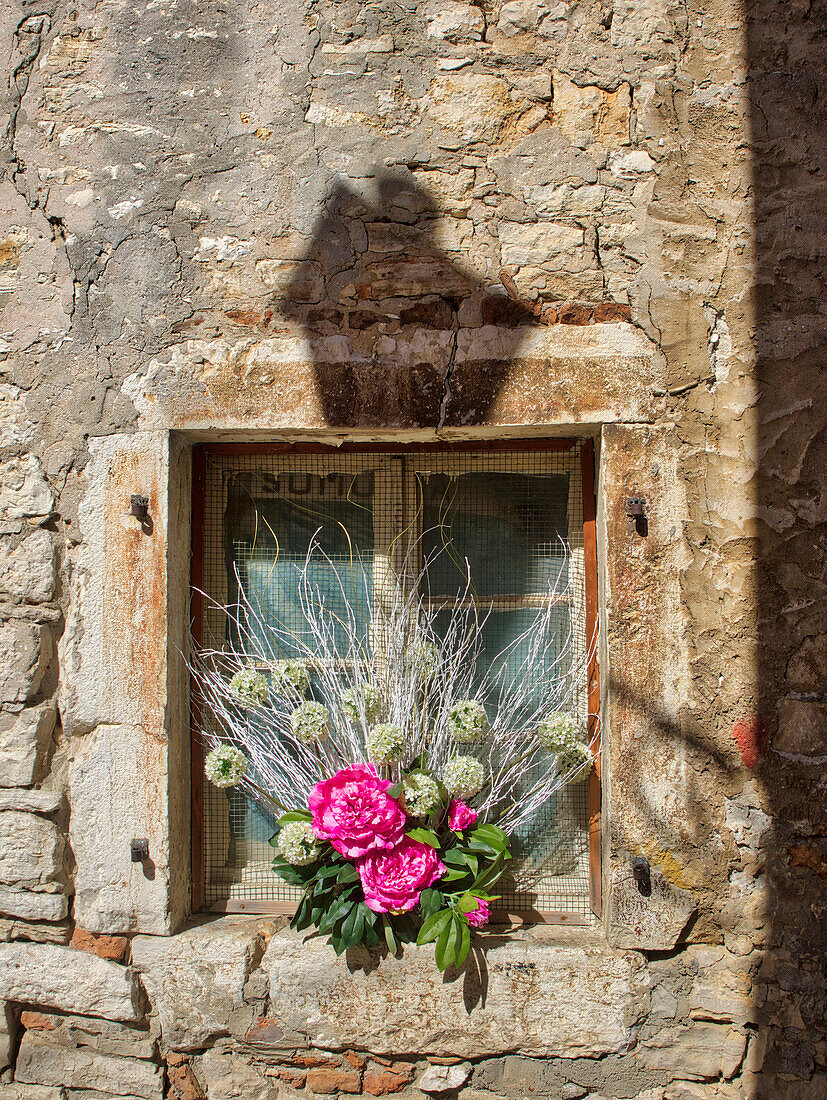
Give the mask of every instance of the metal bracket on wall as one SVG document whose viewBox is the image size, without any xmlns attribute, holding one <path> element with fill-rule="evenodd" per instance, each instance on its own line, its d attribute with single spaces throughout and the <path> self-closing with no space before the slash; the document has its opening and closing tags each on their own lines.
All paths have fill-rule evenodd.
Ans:
<svg viewBox="0 0 827 1100">
<path fill-rule="evenodd" d="M 627 499 L 625 511 L 627 517 L 633 520 L 637 534 L 645 537 L 648 533 L 648 520 L 646 512 L 648 503 L 646 498 L 638 496 L 633 496 Z"/>
</svg>

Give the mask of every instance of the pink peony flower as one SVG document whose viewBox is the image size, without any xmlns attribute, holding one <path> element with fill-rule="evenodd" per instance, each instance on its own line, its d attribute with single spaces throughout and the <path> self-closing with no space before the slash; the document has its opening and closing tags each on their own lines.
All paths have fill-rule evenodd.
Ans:
<svg viewBox="0 0 827 1100">
<path fill-rule="evenodd" d="M 478 908 L 465 914 L 471 927 L 476 928 L 484 927 L 489 922 L 490 916 L 490 907 L 488 902 L 477 897 Z"/>
<path fill-rule="evenodd" d="M 478 816 L 477 812 L 466 805 L 463 801 L 455 799 L 450 803 L 449 810 L 449 827 L 452 831 L 459 832 L 464 830 L 476 823 Z"/>
<path fill-rule="evenodd" d="M 341 770 L 331 778 L 320 782 L 313 788 L 308 802 L 312 815 L 312 828 L 319 838 L 329 840 L 335 850 L 346 857 L 355 860 L 377 850 L 395 848 L 403 837 L 406 819 L 401 807 L 386 793 L 392 784 L 388 781 L 381 779 L 372 765 L 358 764 Z"/>
<path fill-rule="evenodd" d="M 367 905 L 373 912 L 400 912 L 412 909 L 419 901 L 421 891 L 430 886 L 447 870 L 439 859 L 435 848 L 404 836 L 400 843 L 391 851 L 371 852 L 357 863 Z"/>
</svg>

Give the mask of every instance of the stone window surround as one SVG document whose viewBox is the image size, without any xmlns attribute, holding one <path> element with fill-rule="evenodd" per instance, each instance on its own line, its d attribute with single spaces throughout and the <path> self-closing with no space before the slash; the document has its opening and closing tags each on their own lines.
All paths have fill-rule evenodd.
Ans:
<svg viewBox="0 0 827 1100">
<path fill-rule="evenodd" d="M 205 434 L 156 429 L 92 441 L 86 494 L 79 515 L 82 539 L 71 560 L 71 601 L 62 648 L 62 710 L 65 730 L 73 737 L 70 838 L 77 863 L 75 920 L 88 930 L 170 934 L 182 926 L 190 911 L 188 678 L 185 663 L 189 589 L 191 444 Z M 653 868 L 653 896 L 644 903 L 630 878 L 629 855 L 656 849 L 657 839 L 645 836 L 645 818 L 638 810 L 642 793 L 680 803 L 681 762 L 663 741 L 659 722 L 613 691 L 611 669 L 640 654 L 640 637 L 645 637 L 646 682 L 657 697 L 675 677 L 674 656 L 661 623 L 678 612 L 677 569 L 660 570 L 655 581 L 646 560 L 681 519 L 675 447 L 668 428 L 605 423 L 516 426 L 451 433 L 456 438 L 514 438 L 554 434 L 597 438 L 598 544 L 601 633 L 600 657 L 604 758 L 603 880 L 605 933 L 614 946 L 670 949 L 695 906 L 691 894 Z M 627 631 L 611 611 L 641 565 L 650 587 L 637 610 L 639 630 Z M 649 539 L 637 541 L 625 518 L 624 499 L 634 491 L 652 501 Z M 129 496 L 137 491 L 148 497 L 153 532 L 145 534 L 130 513 Z M 651 763 L 645 774 L 634 776 L 620 740 L 633 739 Z M 146 865 L 130 863 L 129 845 L 134 837 L 148 837 L 151 858 Z M 371 440 L 432 439 L 435 433 L 372 433 Z M 300 436 L 330 443 L 332 433 L 321 431 Z M 297 432 L 268 432 L 268 438 L 297 438 Z"/>
<path fill-rule="evenodd" d="M 387 455 L 388 446 L 405 454 L 412 470 L 438 472 L 456 470 L 464 474 L 470 470 L 542 473 L 573 472 L 576 504 L 576 574 L 583 586 L 580 632 L 576 643 L 581 653 L 597 624 L 592 621 L 597 612 L 596 555 L 590 556 L 586 526 L 591 521 L 591 540 L 594 536 L 594 436 L 572 436 L 555 433 L 554 437 L 520 436 L 477 439 L 475 432 L 470 438 L 453 440 L 454 454 L 445 452 L 445 439 L 414 441 L 394 438 L 370 441 L 346 439 L 348 449 L 338 456 L 326 440 L 300 440 L 306 450 L 291 454 L 282 441 L 264 440 L 256 452 L 256 442 L 244 441 L 240 448 L 224 441 L 212 447 L 209 442 L 199 444 L 193 459 L 193 508 L 208 512 L 196 520 L 213 534 L 193 540 L 193 584 L 221 600 L 225 566 L 219 528 L 208 517 L 221 481 L 209 473 L 211 458 L 218 463 L 217 469 L 248 469 L 248 459 L 258 453 L 269 472 L 303 470 L 302 460 L 356 463 L 343 469 L 361 469 Z M 193 797 L 199 807 L 206 791 L 205 820 L 193 820 L 192 910 L 273 915 L 292 914 L 296 902 L 268 901 L 242 896 L 216 900 L 210 881 L 208 846 L 210 828 L 209 789 L 198 763 L 193 759 Z M 517 902 L 512 907 L 510 918 L 529 922 L 588 926 L 601 911 L 600 843 L 600 762 L 598 757 L 595 775 L 588 775 L 584 829 L 588 855 L 585 890 L 581 898 L 589 909 L 588 916 L 578 910 L 558 912 L 552 904 L 530 914 Z M 373 507 L 386 509 L 385 519 L 374 517 L 374 527 L 400 521 L 405 529 L 414 519 L 411 502 L 401 520 L 391 518 L 401 502 L 395 495 L 399 490 L 390 486 L 378 495 Z M 584 672 L 580 702 L 584 719 L 599 709 L 589 690 L 589 676 Z M 201 617 L 210 621 L 209 632 L 217 626 L 201 600 L 193 604 L 194 638 L 202 632 Z M 588 494 L 593 495 L 591 511 L 584 506 Z M 193 755 L 203 754 L 196 742 Z M 588 822 L 597 823 L 596 837 Z M 214 903 L 211 907 L 204 899 L 206 893 Z M 519 453 L 527 447 L 530 459 Z M 595 726 L 589 718 L 589 737 Z"/>
</svg>

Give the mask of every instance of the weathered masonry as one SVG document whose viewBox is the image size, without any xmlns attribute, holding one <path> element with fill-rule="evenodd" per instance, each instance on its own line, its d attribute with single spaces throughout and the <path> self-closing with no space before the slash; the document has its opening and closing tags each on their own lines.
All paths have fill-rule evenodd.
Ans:
<svg viewBox="0 0 827 1100">
<path fill-rule="evenodd" d="M 827 12 L 821 0 L 520 0 L 288 1 L 276 4 L 31 0 L 7 5 L 0 247 L 0 1002 L 0 1100 L 306 1099 L 339 1095 L 564 1100 L 816 1100 L 827 1095 L 824 964 L 827 851 L 824 537 L 825 509 L 823 212 L 827 204 L 825 92 L 821 50 Z M 205 895 L 199 756 L 191 752 L 188 674 L 192 564 L 204 552 L 203 455 L 254 448 L 483 454 L 564 444 L 592 464 L 580 527 L 594 552 L 602 754 L 592 785 L 590 917 L 581 924 L 525 924 L 474 952 L 460 974 L 436 975 L 430 949 L 407 948 L 402 959 L 356 952 L 337 959 L 321 938 L 302 943 L 282 916 Z M 650 866 L 652 891 L 640 891 L 633 860 Z M 131 496 L 147 498 L 147 518 L 132 514 Z M 135 839 L 148 840 L 147 858 L 131 859 Z"/>
</svg>

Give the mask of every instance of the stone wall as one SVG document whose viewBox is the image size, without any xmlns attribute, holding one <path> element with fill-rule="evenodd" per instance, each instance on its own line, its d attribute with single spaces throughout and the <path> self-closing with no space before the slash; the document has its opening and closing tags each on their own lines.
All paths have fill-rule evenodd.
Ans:
<svg viewBox="0 0 827 1100">
<path fill-rule="evenodd" d="M 821 47 L 827 16 L 821 0 L 537 0 L 286 1 L 278 4 L 30 0 L 6 5 L 0 241 L 0 837 L 0 1100 L 367 1095 L 685 1100 L 827 1096 L 824 971 L 827 860 L 824 599 L 824 285 L 822 253 L 826 135 Z M 436 980 L 426 952 L 336 960 L 319 942 L 301 947 L 279 919 L 190 916 L 186 648 L 190 448 L 198 438 L 479 439 L 578 434 L 598 444 L 605 919 L 590 930 L 535 929 L 485 941 L 461 974 Z M 622 507 L 633 492 L 648 498 L 649 535 L 640 537 Z M 630 857 L 647 855 L 656 888 L 646 901 L 631 880 Z M 128 512 L 130 492 L 150 497 L 151 534 Z M 149 837 L 151 865 L 130 863 L 130 837 Z"/>
</svg>

